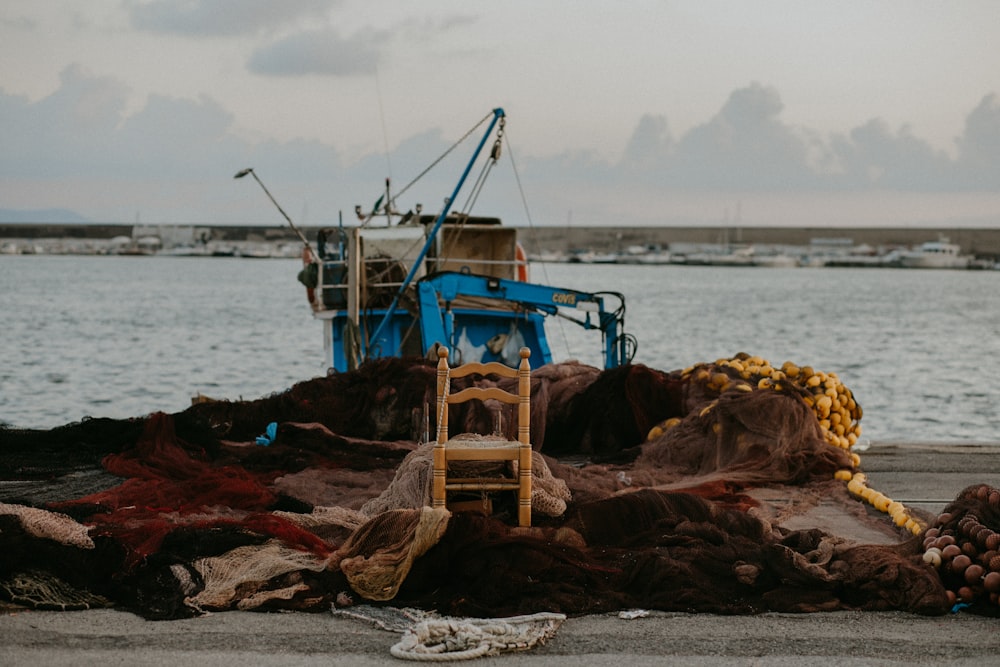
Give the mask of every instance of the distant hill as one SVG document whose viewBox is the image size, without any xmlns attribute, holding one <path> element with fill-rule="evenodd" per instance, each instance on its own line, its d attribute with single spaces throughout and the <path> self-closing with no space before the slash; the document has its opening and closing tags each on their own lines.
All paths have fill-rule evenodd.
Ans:
<svg viewBox="0 0 1000 667">
<path fill-rule="evenodd" d="M 71 210 L 63 209 L 41 209 L 27 210 L 5 209 L 0 208 L 0 223 L 10 224 L 15 223 L 30 223 L 83 224 L 93 222 Z"/>
</svg>

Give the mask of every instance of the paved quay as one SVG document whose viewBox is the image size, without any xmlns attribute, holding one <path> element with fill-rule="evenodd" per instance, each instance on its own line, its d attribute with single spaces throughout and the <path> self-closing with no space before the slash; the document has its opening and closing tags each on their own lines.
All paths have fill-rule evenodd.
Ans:
<svg viewBox="0 0 1000 667">
<path fill-rule="evenodd" d="M 1000 441 L 989 443 L 874 443 L 868 450 L 858 452 L 861 459 L 861 470 L 867 474 L 870 486 L 910 507 L 938 513 L 968 485 L 985 483 L 1000 489 Z"/>
<path fill-rule="evenodd" d="M 594 666 L 621 665 L 779 665 L 834 664 L 839 667 L 855 665 L 996 665 L 1000 651 L 1000 620 L 968 615 L 925 617 L 899 613 L 839 612 L 813 614 L 769 614 L 734 617 L 653 612 L 649 617 L 626 621 L 610 614 L 568 619 L 548 643 L 531 651 L 474 660 L 473 664 Z M 83 666 L 88 665 L 174 666 L 188 664 L 207 667 L 234 665 L 340 665 L 356 667 L 406 664 L 390 655 L 389 649 L 401 636 L 360 622 L 323 614 L 230 612 L 177 621 L 151 622 L 124 612 L 96 610 L 83 612 L 24 612 L 0 618 L 0 638 L 4 650 L 0 663 L 7 665 Z"/>
<path fill-rule="evenodd" d="M 843 612 L 741 616 L 650 612 L 646 617 L 627 620 L 613 614 L 568 618 L 549 642 L 531 651 L 475 660 L 476 665 L 571 665 L 578 667 L 617 665 L 838 665 L 1000 665 L 1000 619 L 961 613 L 930 618 L 901 612 Z M 398 665 L 404 662 L 391 656 L 388 649 L 402 636 L 359 621 L 326 614 L 225 612 L 192 619 L 155 622 L 116 609 L 78 612 L 19 611 L 0 615 L 0 665 L 174 665 L 191 663 L 203 667 L 230 665 Z M 876 443 L 860 454 L 870 487 L 934 514 L 970 484 L 985 483 L 1000 488 L 1000 444 Z"/>
</svg>

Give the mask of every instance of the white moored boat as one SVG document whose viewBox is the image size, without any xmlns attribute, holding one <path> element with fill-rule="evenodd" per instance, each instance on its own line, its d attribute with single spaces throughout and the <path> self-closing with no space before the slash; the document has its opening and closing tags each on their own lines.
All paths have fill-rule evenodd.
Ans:
<svg viewBox="0 0 1000 667">
<path fill-rule="evenodd" d="M 905 268 L 927 268 L 966 269 L 970 267 L 973 257 L 961 253 L 961 247 L 957 244 L 950 243 L 947 238 L 936 241 L 925 242 L 913 250 L 901 253 L 900 258 L 900 265 Z"/>
</svg>

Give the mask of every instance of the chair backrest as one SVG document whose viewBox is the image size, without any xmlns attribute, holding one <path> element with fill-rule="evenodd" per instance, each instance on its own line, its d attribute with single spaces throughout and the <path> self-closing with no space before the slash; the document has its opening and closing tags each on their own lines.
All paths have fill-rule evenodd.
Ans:
<svg viewBox="0 0 1000 667">
<path fill-rule="evenodd" d="M 448 428 L 449 406 L 471 400 L 483 401 L 491 399 L 518 406 L 518 441 L 524 444 L 530 445 L 530 366 L 528 360 L 530 356 L 530 348 L 522 347 L 519 352 L 520 360 L 519 366 L 515 369 L 498 362 L 477 363 L 472 361 L 453 368 L 448 365 L 449 349 L 443 346 L 438 348 L 437 389 L 437 406 L 438 410 L 437 433 L 437 441 L 442 444 L 448 440 Z M 450 393 L 450 380 L 474 374 L 483 375 L 498 375 L 502 377 L 518 379 L 516 393 L 506 391 L 497 387 L 468 387 L 454 394 Z"/>
</svg>

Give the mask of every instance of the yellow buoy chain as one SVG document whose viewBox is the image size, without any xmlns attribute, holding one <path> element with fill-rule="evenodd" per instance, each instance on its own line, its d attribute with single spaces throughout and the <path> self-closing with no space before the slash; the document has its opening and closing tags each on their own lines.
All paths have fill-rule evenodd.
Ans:
<svg viewBox="0 0 1000 667">
<path fill-rule="evenodd" d="M 835 478 L 847 482 L 847 489 L 854 496 L 869 503 L 876 509 L 889 515 L 895 525 L 914 534 L 919 534 L 925 527 L 921 521 L 911 515 L 903 505 L 868 487 L 865 475 L 856 471 L 860 466 L 860 456 L 852 450 L 861 435 L 862 409 L 849 389 L 840 380 L 836 373 L 820 371 L 788 361 L 777 367 L 761 357 L 740 353 L 733 357 L 719 359 L 712 363 L 700 363 L 682 370 L 682 379 L 698 384 L 706 390 L 707 395 L 718 395 L 730 391 L 752 392 L 760 389 L 797 394 L 816 416 L 824 439 L 831 445 L 844 449 L 849 453 L 854 470 L 845 469 L 835 472 Z M 682 420 L 671 418 L 652 427 L 647 435 L 647 441 L 657 439 Z M 716 405 L 714 400 L 701 410 L 700 417 L 708 414 Z"/>
<path fill-rule="evenodd" d="M 919 535 L 926 526 L 919 520 L 911 515 L 902 503 L 894 501 L 883 494 L 867 486 L 867 480 L 865 474 L 860 472 L 853 473 L 842 469 L 835 474 L 836 479 L 845 479 L 845 472 L 850 478 L 847 483 L 847 489 L 853 495 L 867 502 L 876 509 L 889 515 L 895 525 L 915 535 Z"/>
</svg>

